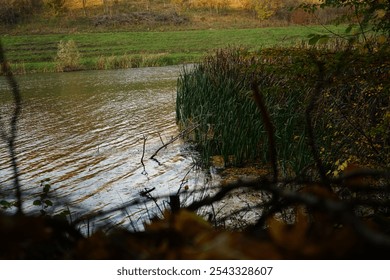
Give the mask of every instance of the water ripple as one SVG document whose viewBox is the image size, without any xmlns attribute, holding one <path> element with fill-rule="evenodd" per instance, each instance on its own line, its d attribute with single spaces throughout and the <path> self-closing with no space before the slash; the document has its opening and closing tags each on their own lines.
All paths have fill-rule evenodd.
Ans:
<svg viewBox="0 0 390 280">
<path fill-rule="evenodd" d="M 191 159 L 182 156 L 182 143 L 176 142 L 157 154 L 161 165 L 148 158 L 164 143 L 168 141 L 178 133 L 175 122 L 174 103 L 176 81 L 180 70 L 179 66 L 109 71 L 100 72 L 96 71 L 72 73 L 37 74 L 18 77 L 24 101 L 17 142 L 17 150 L 22 183 L 25 189 L 37 193 L 40 180 L 49 178 L 57 196 L 66 198 L 69 204 L 91 210 L 105 209 L 117 206 L 138 196 L 139 191 L 146 187 L 155 186 L 159 193 L 167 193 L 178 189 L 185 173 L 191 168 Z M 2 143 L 0 147 L 0 186 L 11 186 L 12 174 L 10 170 L 6 146 Z M 0 106 L 3 118 L 11 106 L 11 99 L 3 98 Z M 146 175 L 140 161 L 143 151 L 143 137 L 147 138 L 144 158 Z M 1 96 L 7 96 L 7 88 L 5 82 L 0 81 Z M 114 214 L 118 219 L 123 223 L 123 216 Z M 31 208 L 31 204 L 26 203 L 26 209 Z"/>
</svg>

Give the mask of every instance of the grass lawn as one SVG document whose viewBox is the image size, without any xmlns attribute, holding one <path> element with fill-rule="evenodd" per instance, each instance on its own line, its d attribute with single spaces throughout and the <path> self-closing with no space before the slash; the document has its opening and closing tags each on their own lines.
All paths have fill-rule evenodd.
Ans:
<svg viewBox="0 0 390 280">
<path fill-rule="evenodd" d="M 130 64 L 120 63 L 107 64 L 107 58 L 129 59 L 136 56 L 145 62 L 136 66 L 153 66 L 197 62 L 200 58 L 216 49 L 235 46 L 246 47 L 253 50 L 265 47 L 277 46 L 281 47 L 294 45 L 303 40 L 307 40 L 307 36 L 312 33 L 319 32 L 327 33 L 327 30 L 320 26 L 292 26 L 288 27 L 245 29 L 199 30 L 152 32 L 117 32 L 95 33 L 28 35 L 5 35 L 0 37 L 4 46 L 7 58 L 14 67 L 15 72 L 31 72 L 54 71 L 55 67 L 54 59 L 56 55 L 58 43 L 62 40 L 75 40 L 81 55 L 81 65 L 82 69 L 122 68 Z M 340 32 L 344 31 L 344 26 L 327 26 L 335 32 Z M 106 61 L 107 65 L 101 66 L 102 61 Z"/>
</svg>

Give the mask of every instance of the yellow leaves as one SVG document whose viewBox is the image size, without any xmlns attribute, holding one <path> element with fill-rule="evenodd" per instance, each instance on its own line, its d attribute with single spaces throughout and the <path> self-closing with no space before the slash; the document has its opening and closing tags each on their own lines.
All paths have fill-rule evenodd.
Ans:
<svg viewBox="0 0 390 280">
<path fill-rule="evenodd" d="M 376 10 L 375 13 L 377 18 L 380 19 L 386 16 L 386 10 L 382 9 L 378 10 Z M 385 37 L 386 38 L 385 36 L 381 36 L 381 37 Z"/>
<path fill-rule="evenodd" d="M 336 170 L 332 172 L 332 175 L 335 177 L 339 176 L 340 173 L 347 167 L 349 162 L 350 162 L 351 158 L 348 159 L 341 163 L 340 160 L 338 160 L 335 162 Z"/>
<path fill-rule="evenodd" d="M 348 165 L 348 160 L 344 161 L 338 168 L 340 170 L 344 170 Z"/>
<path fill-rule="evenodd" d="M 275 13 L 278 9 L 282 8 L 284 4 L 280 1 L 274 1 L 254 0 L 242 0 L 240 1 L 242 8 L 252 10 L 256 12 L 256 16 L 260 19 L 263 20 L 268 18 L 275 14 Z"/>
</svg>

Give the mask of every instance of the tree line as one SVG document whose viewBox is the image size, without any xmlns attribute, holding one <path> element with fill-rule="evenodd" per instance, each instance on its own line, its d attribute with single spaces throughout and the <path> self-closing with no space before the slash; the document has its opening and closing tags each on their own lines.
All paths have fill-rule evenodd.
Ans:
<svg viewBox="0 0 390 280">
<path fill-rule="evenodd" d="M 161 6 L 168 7 L 178 12 L 199 11 L 208 11 L 212 13 L 221 14 L 234 10 L 240 10 L 248 13 L 248 15 L 263 20 L 275 17 L 291 20 L 291 17 L 295 17 L 295 22 L 302 23 L 307 23 L 307 18 L 310 13 L 314 14 L 316 13 L 315 17 L 324 20 L 334 18 L 334 15 L 338 15 L 347 13 L 357 18 L 362 17 L 362 12 L 366 15 L 370 14 L 371 19 L 375 18 L 381 22 L 381 25 L 388 25 L 389 19 L 389 0 L 367 0 L 357 1 L 349 0 L 345 1 L 337 0 L 274 0 L 270 1 L 264 0 L 166 0 L 158 0 L 0 0 L 0 24 L 15 25 L 30 19 L 35 15 L 45 14 L 51 16 L 68 15 L 70 12 L 87 17 L 97 13 L 111 14 L 116 12 L 121 13 L 131 12 L 135 9 L 140 10 L 149 10 L 162 9 Z"/>
</svg>

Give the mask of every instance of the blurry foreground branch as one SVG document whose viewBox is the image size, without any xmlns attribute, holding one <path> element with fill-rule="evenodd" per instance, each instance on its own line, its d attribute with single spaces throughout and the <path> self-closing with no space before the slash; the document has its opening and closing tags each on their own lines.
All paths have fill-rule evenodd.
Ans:
<svg viewBox="0 0 390 280">
<path fill-rule="evenodd" d="M 1 69 L 0 73 L 4 74 L 7 81 L 9 87 L 12 93 L 14 104 L 14 108 L 9 125 L 9 131 L 7 131 L 7 126 L 4 120 L 0 117 L 0 134 L 2 139 L 7 145 L 11 163 L 11 166 L 13 170 L 14 183 L 14 187 L 16 192 L 16 205 L 18 215 L 23 213 L 22 207 L 21 188 L 19 178 L 19 174 L 17 162 L 17 158 L 15 150 L 15 143 L 17 135 L 17 124 L 18 120 L 21 110 L 21 96 L 18 85 L 14 77 L 7 61 L 5 57 L 3 47 L 0 40 L 0 59 Z"/>
</svg>

